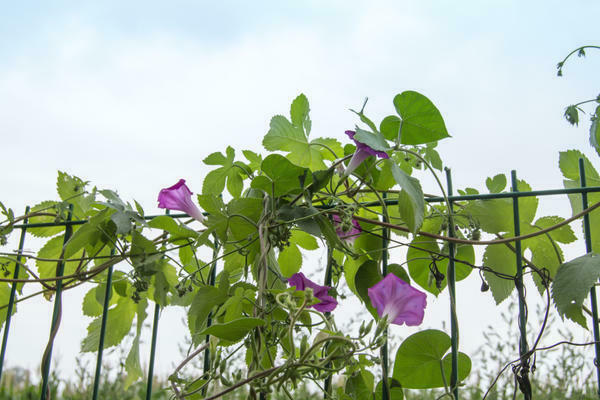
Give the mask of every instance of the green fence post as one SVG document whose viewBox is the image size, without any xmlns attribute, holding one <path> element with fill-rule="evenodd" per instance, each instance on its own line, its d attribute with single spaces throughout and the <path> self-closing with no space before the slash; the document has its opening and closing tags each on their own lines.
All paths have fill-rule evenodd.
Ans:
<svg viewBox="0 0 600 400">
<path fill-rule="evenodd" d="M 519 349 L 521 358 L 529 352 L 526 333 L 527 314 L 523 281 L 523 265 L 521 240 L 515 241 L 516 265 L 516 271 L 515 283 L 518 295 L 518 317 L 520 334 Z M 518 197 L 513 194 L 513 219 L 515 232 L 515 236 L 521 236 L 520 225 L 520 219 Z M 518 193 L 518 183 L 516 170 L 512 170 L 511 175 L 512 193 Z M 521 367 L 529 368 L 528 360 L 521 359 Z M 521 374 L 527 374 L 529 370 L 522 370 Z"/>
<path fill-rule="evenodd" d="M 331 286 L 332 280 L 332 274 L 333 252 L 332 247 L 328 245 L 327 250 L 327 262 L 325 274 L 324 285 L 327 286 Z M 331 385 L 332 381 L 332 376 L 330 375 L 325 379 L 324 384 L 324 398 L 326 399 L 331 396 L 332 389 Z M 326 318 L 330 318 L 331 312 L 325 312 Z M 328 367 L 332 364 L 328 364 L 327 367 Z"/>
<path fill-rule="evenodd" d="M 151 341 L 151 348 L 149 364 L 146 395 L 146 400 L 150 400 L 152 394 L 153 374 L 155 358 L 157 338 L 158 325 L 159 321 L 160 310 L 160 306 L 157 302 L 154 309 L 153 326 Z"/>
<path fill-rule="evenodd" d="M 2 345 L 0 353 L 0 383 L 1 381 L 4 361 L 9 331 L 16 293 L 18 282 L 13 282 L 11 289 L 5 322 L 5 326 L 3 336 Z M 21 236 L 20 236 L 18 253 L 16 258 L 15 267 L 13 275 L 13 279 L 18 279 L 20 268 L 20 264 L 22 257 L 21 255 L 23 250 L 26 233 L 26 226 L 21 227 Z M 30 208 L 28 205 L 25 210 L 25 216 L 29 213 Z M 28 218 L 25 218 L 24 225 L 28 224 Z"/>
<path fill-rule="evenodd" d="M 48 345 L 47 346 L 42 359 L 42 379 L 41 400 L 46 400 L 49 394 L 48 381 L 51 363 L 53 344 L 56 335 L 60 325 L 60 319 L 62 311 L 62 295 L 63 283 L 61 278 L 56 281 L 56 286 L 55 299 Z M 72 224 L 70 224 L 72 217 L 72 210 L 73 206 L 71 205 L 69 209 L 63 243 L 63 247 L 68 241 L 72 234 Z M 64 273 L 65 261 L 63 259 L 57 263 L 56 277 L 61 277 Z"/>
<path fill-rule="evenodd" d="M 598 315 L 597 299 L 594 285 L 590 290 L 590 296 L 593 320 L 593 330 L 595 345 L 595 358 L 594 362 L 596 369 L 596 373 L 598 384 L 598 389 L 597 393 L 600 398 L 600 367 L 599 363 L 600 359 L 600 333 Z M 591 233 L 589 214 L 585 214 L 583 219 L 584 225 L 584 231 L 586 248 L 586 252 L 588 253 L 592 252 Z M 580 183 L 582 188 L 586 186 L 586 178 L 583 158 L 579 158 L 579 163 Z M 586 192 L 582 192 L 582 203 L 583 209 L 588 208 L 588 200 Z"/>
<path fill-rule="evenodd" d="M 104 299 L 99 344 L 94 381 L 92 400 L 97 400 L 102 364 L 102 360 L 106 326 L 108 314 L 110 296 L 112 292 L 112 280 L 113 266 L 111 265 L 108 270 L 107 277 L 105 295 Z M 111 252 L 111 256 L 114 256 L 116 250 L 112 249 Z"/>
<path fill-rule="evenodd" d="M 455 284 L 456 280 L 455 265 L 455 244 L 452 242 L 448 242 L 449 260 L 448 258 L 447 278 L 450 300 L 451 334 L 451 355 L 452 367 L 450 381 L 451 389 L 455 400 L 459 400 L 458 381 L 458 358 L 459 334 L 458 321 L 456 307 L 456 289 Z M 455 237 L 455 226 L 453 216 L 453 201 L 448 197 L 448 237 Z M 451 170 L 445 167 L 447 186 L 448 196 L 452 196 L 453 192 Z"/>
<path fill-rule="evenodd" d="M 388 346 L 387 334 L 389 333 L 387 327 L 384 333 L 385 341 L 381 349 L 381 354 L 382 362 L 381 366 L 382 370 L 382 400 L 389 400 L 389 387 L 388 376 L 389 378 L 388 367 L 389 363 L 388 356 L 389 351 Z M 382 245 L 383 249 L 382 256 L 382 276 L 385 277 L 388 272 L 388 256 L 389 234 L 389 228 L 383 228 L 382 235 Z M 388 223 L 387 215 L 384 212 L 382 219 L 384 223 Z M 382 196 L 385 203 L 387 197 L 387 193 L 383 191 Z"/>
</svg>

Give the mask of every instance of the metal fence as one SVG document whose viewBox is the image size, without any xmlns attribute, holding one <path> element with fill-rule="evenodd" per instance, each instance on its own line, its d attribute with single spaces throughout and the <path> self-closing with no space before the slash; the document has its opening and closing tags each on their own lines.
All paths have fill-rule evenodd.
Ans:
<svg viewBox="0 0 600 400">
<path fill-rule="evenodd" d="M 517 179 L 515 170 L 511 172 L 511 181 L 512 187 L 510 192 L 488 194 L 454 195 L 450 170 L 446 168 L 447 191 L 450 208 L 456 201 L 497 199 L 506 198 L 512 199 L 515 236 L 520 236 L 519 198 L 537 196 L 572 195 L 580 195 L 583 209 L 588 209 L 588 193 L 600 191 L 600 187 L 587 187 L 583 160 L 579 160 L 580 188 L 575 188 L 519 192 L 517 188 Z M 26 220 L 14 227 L 20 229 L 20 238 L 10 296 L 8 304 L 0 306 L 7 309 L 0 355 L 0 380 L 8 341 L 21 261 L 28 229 L 38 227 L 65 226 L 64 243 L 68 241 L 73 231 L 73 226 L 83 224 L 88 221 L 71 220 L 70 213 L 67 221 L 56 223 L 30 223 Z M 455 279 L 455 244 L 448 241 L 448 266 L 447 275 L 450 303 L 450 318 L 452 371 L 450 379 L 450 386 L 455 399 L 459 400 L 458 373 L 458 334 Z M 63 287 L 63 274 L 65 261 L 58 261 L 53 311 L 50 329 L 49 345 L 42 359 L 42 380 L 40 394 L 42 400 L 47 399 L 49 377 L 52 355 L 52 342 L 58 333 Z M 530 356 L 526 327 L 527 314 L 523 282 L 523 263 L 520 239 L 514 242 L 517 270 L 514 281 L 518 296 L 519 348 L 520 356 L 524 361 Z M 97 400 L 101 373 L 105 331 L 111 328 L 106 326 L 113 268 L 111 265 L 108 270 L 101 323 L 100 341 L 96 361 L 92 399 Z M 590 294 L 595 352 L 594 366 L 598 382 L 598 396 L 600 397 L 600 333 L 595 286 L 591 288 Z M 147 381 L 146 400 L 151 399 L 154 366 L 156 358 L 156 347 L 159 324 L 160 306 L 155 304 L 154 309 Z M 388 247 L 390 234 L 389 228 L 383 228 L 383 241 L 382 274 L 387 274 Z M 589 214 L 583 216 L 585 247 L 586 253 L 592 252 Z M 384 344 L 381 354 L 383 380 L 388 378 L 388 346 Z M 327 264 L 324 285 L 331 285 L 331 263 Z M 424 200 L 430 203 L 439 203 L 447 201 L 442 197 L 428 197 Z M 204 368 L 206 372 L 210 367 L 210 359 L 207 348 L 204 357 Z M 454 224 L 450 222 L 448 230 L 448 237 L 455 237 Z M 389 399 L 390 395 L 387 391 L 387 385 L 383 384 L 382 399 Z M 323 384 L 326 392 L 331 390 L 331 378 Z M 215 277 L 215 267 L 209 282 L 214 285 Z M 184 214 L 170 215 L 175 218 L 189 217 Z M 395 204 L 395 200 L 385 200 L 387 204 Z M 329 260 L 332 253 L 328 252 Z M 30 211 L 27 206 L 26 214 Z M 147 216 L 146 220 L 154 217 Z"/>
</svg>

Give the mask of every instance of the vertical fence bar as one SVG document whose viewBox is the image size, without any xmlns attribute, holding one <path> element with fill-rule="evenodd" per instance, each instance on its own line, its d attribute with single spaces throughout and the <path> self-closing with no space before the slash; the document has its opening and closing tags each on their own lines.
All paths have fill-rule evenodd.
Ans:
<svg viewBox="0 0 600 400">
<path fill-rule="evenodd" d="M 112 289 L 112 280 L 113 266 L 111 265 L 108 270 L 107 277 L 105 295 L 103 304 L 103 308 L 99 344 L 98 353 L 97 357 L 92 399 L 97 400 L 102 364 L 102 360 L 104 343 L 110 296 Z M 116 250 L 112 249 L 110 255 L 114 256 Z"/>
<path fill-rule="evenodd" d="M 519 320 L 520 339 L 519 346 L 520 356 L 525 355 L 529 350 L 527 341 L 526 330 L 527 314 L 525 302 L 525 296 L 523 282 L 523 266 L 521 241 L 517 240 L 515 243 L 516 261 L 516 270 L 517 270 L 515 282 L 518 294 Z M 520 220 L 518 198 L 519 197 L 513 196 L 513 213 L 515 236 L 520 236 Z M 512 193 L 518 192 L 518 184 L 516 171 L 512 169 L 511 174 Z"/>
<path fill-rule="evenodd" d="M 153 326 L 151 341 L 151 348 L 149 364 L 146 395 L 146 400 L 150 400 L 152 395 L 153 374 L 155 358 L 157 338 L 158 325 L 159 321 L 160 310 L 160 306 L 157 302 L 154 309 Z"/>
<path fill-rule="evenodd" d="M 18 283 L 17 282 L 13 282 L 11 289 L 5 322 L 5 326 L 3 336 L 2 345 L 0 353 L 0 383 L 2 376 L 3 366 L 11 320 Z M 18 279 L 20 268 L 20 263 L 22 258 L 22 254 L 26 233 L 26 226 L 21 227 L 21 234 L 19 242 L 18 254 L 17 254 L 13 276 L 13 279 Z M 25 216 L 29 213 L 30 208 L 28 205 L 25 210 Z M 25 218 L 24 225 L 28 223 L 28 218 Z"/>
<path fill-rule="evenodd" d="M 595 345 L 595 358 L 594 362 L 596 369 L 596 373 L 598 385 L 598 389 L 597 393 L 600 398 L 600 332 L 598 314 L 597 300 L 595 286 L 590 289 L 590 296 L 593 320 L 593 330 Z M 591 233 L 589 214 L 585 214 L 583 219 L 584 233 L 585 237 L 586 253 L 592 252 Z M 581 187 L 586 187 L 586 178 L 583 158 L 579 158 L 579 163 L 580 183 Z M 582 192 L 582 205 L 583 209 L 588 208 L 588 200 L 586 192 Z"/>
<path fill-rule="evenodd" d="M 450 298 L 451 335 L 451 345 L 452 367 L 450 381 L 450 386 L 455 400 L 459 400 L 458 381 L 458 352 L 459 340 L 458 321 L 456 307 L 456 282 L 455 263 L 454 259 L 456 251 L 454 242 L 448 242 L 449 260 L 448 259 L 447 279 Z M 455 228 L 453 216 L 453 202 L 448 198 L 448 214 L 449 218 L 448 223 L 448 237 L 455 237 Z M 446 175 L 448 196 L 453 196 L 453 190 L 451 172 L 450 168 L 445 168 Z"/>
<path fill-rule="evenodd" d="M 324 285 L 327 286 L 331 286 L 332 280 L 332 274 L 333 252 L 332 247 L 328 245 L 327 250 L 327 262 L 325 274 Z M 332 382 L 332 376 L 330 375 L 325 379 L 324 384 L 324 398 L 326 399 L 331 396 L 332 388 L 331 384 Z M 329 319 L 331 314 L 330 312 L 325 312 L 325 317 Z M 328 367 L 331 365 L 329 364 L 326 366 Z"/>
<path fill-rule="evenodd" d="M 388 367 L 389 363 L 388 356 L 388 351 L 389 353 L 387 335 L 388 333 L 387 328 L 383 334 L 386 339 L 381 349 L 381 354 L 382 362 L 381 366 L 382 370 L 382 400 L 389 400 L 390 394 L 389 396 Z M 384 227 L 382 233 L 382 245 L 383 249 L 382 256 L 382 276 L 385 277 L 388 272 L 388 259 L 389 229 Z M 382 219 L 384 223 L 389 223 L 387 215 L 384 211 Z M 385 203 L 388 193 L 382 192 L 382 197 Z"/>
<path fill-rule="evenodd" d="M 60 318 L 62 311 L 62 295 L 63 283 L 62 279 L 57 279 L 56 284 L 55 299 L 50 332 L 48 344 L 42 360 L 42 379 L 41 400 L 46 400 L 48 397 L 48 382 L 51 363 L 53 344 L 56 335 L 60 324 Z M 63 247 L 71 237 L 73 228 L 70 222 L 72 218 L 72 204 L 69 209 L 63 243 Z M 61 260 L 57 265 L 56 276 L 59 277 L 64 274 L 65 261 Z"/>
<path fill-rule="evenodd" d="M 155 359 L 157 338 L 159 318 L 160 314 L 160 306 L 157 302 L 155 305 L 153 319 L 151 342 L 151 347 L 149 363 L 148 375 L 147 379 L 146 400 L 150 400 L 152 395 L 153 375 Z M 166 208 L 165 214 L 168 215 L 170 214 L 170 210 Z"/>
</svg>

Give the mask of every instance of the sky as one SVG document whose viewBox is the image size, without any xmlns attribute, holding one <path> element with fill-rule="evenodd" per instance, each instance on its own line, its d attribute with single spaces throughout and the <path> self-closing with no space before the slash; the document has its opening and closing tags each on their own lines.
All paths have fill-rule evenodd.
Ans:
<svg viewBox="0 0 600 400">
<path fill-rule="evenodd" d="M 451 137 L 440 142 L 439 148 L 444 164 L 452 169 L 455 188 L 483 188 L 486 177 L 515 170 L 536 189 L 560 188 L 563 182 L 558 166 L 558 151 L 578 148 L 599 165 L 588 143 L 586 116 L 578 128 L 569 126 L 561 115 L 566 105 L 597 96 L 600 82 L 597 72 L 600 52 L 567 63 L 562 79 L 556 76 L 556 63 L 573 49 L 583 44 L 598 44 L 598 1 L 465 1 L 460 3 L 447 1 L 311 1 L 266 1 L 191 1 L 67 2 L 7 2 L 0 16 L 0 137 L 2 145 L 1 202 L 17 211 L 54 197 L 57 169 L 76 175 L 99 187 L 117 190 L 124 199 L 140 201 L 148 213 L 159 213 L 155 203 L 158 191 L 184 177 L 193 191 L 199 191 L 208 169 L 201 159 L 228 146 L 261 152 L 261 142 L 273 114 L 288 114 L 290 102 L 301 92 L 309 98 L 314 137 L 333 137 L 344 142 L 343 132 L 358 123 L 348 108 L 360 108 L 365 97 L 370 98 L 365 113 L 377 121 L 394 112 L 392 98 L 404 90 L 415 90 L 429 97 L 442 113 Z M 64 314 L 80 315 L 65 322 L 63 341 L 57 348 L 68 371 L 87 324 L 75 300 Z M 22 359 L 28 368 L 35 368 L 45 343 L 30 345 L 23 340 L 10 349 L 32 347 Z M 567 200 L 542 203 L 542 210 L 570 216 Z M 14 323 L 15 329 L 47 331 L 47 326 L 22 317 Z M 50 309 L 48 302 L 27 306 L 40 315 Z M 459 298 L 459 307 L 469 308 L 475 293 Z M 493 301 L 486 299 L 478 312 L 494 313 Z M 166 355 L 159 371 L 166 372 L 173 360 Z M 163 353 L 173 354 L 176 347 L 172 340 Z M 425 324 L 439 328 L 441 324 L 432 317 Z M 477 343 L 475 334 L 464 343 Z"/>
</svg>

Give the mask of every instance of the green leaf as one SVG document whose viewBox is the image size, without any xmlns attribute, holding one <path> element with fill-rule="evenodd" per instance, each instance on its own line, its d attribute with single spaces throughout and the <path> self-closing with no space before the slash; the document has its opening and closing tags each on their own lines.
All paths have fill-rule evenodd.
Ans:
<svg viewBox="0 0 600 400">
<path fill-rule="evenodd" d="M 7 282 L 0 282 L 0 304 L 5 305 L 9 303 L 11 288 Z M 6 320 L 7 315 L 7 311 L 3 310 L 0 313 L 0 329 Z M 15 313 L 17 308 L 17 304 L 15 304 L 11 316 Z"/>
<path fill-rule="evenodd" d="M 393 377 L 405 388 L 420 389 L 444 387 L 444 383 L 449 384 L 449 378 L 451 374 L 451 354 L 446 354 L 451 346 L 451 338 L 442 331 L 429 329 L 415 333 L 403 341 L 396 354 Z M 458 355 L 458 378 L 461 382 L 469 375 L 471 368 L 470 358 L 461 351 Z"/>
<path fill-rule="evenodd" d="M 393 115 L 391 115 L 386 117 L 381 121 L 380 126 L 380 131 L 383 136 L 387 139 L 391 141 L 396 141 L 397 137 L 400 132 L 401 123 L 401 119 Z"/>
<path fill-rule="evenodd" d="M 374 133 L 363 130 L 359 128 L 356 128 L 356 133 L 353 138 L 355 141 L 365 144 L 374 150 L 379 151 L 387 151 L 391 149 L 389 145 L 386 140 L 381 133 L 377 132 Z"/>
<path fill-rule="evenodd" d="M 82 305 L 82 310 L 84 315 L 91 317 L 96 317 L 102 315 L 103 305 L 103 300 L 105 293 L 106 285 L 100 285 L 90 289 L 84 297 Z M 110 296 L 109 307 L 116 304 L 117 296 Z M 98 300 L 100 296 L 101 300 Z"/>
<path fill-rule="evenodd" d="M 255 171 L 259 169 L 262 162 L 262 157 L 261 155 L 249 150 L 243 150 L 242 152 L 243 154 L 249 162 L 250 163 L 249 165 L 252 170 Z"/>
<path fill-rule="evenodd" d="M 297 127 L 301 128 L 304 132 L 307 137 L 309 136 L 311 129 L 311 121 L 309 115 L 310 108 L 308 100 L 304 94 L 300 94 L 299 96 L 294 99 L 291 105 L 290 114 L 292 123 Z"/>
<path fill-rule="evenodd" d="M 407 252 L 407 262 L 410 275 L 414 282 L 429 292 L 435 295 L 439 295 L 447 285 L 447 280 L 448 258 L 442 258 L 436 262 L 438 271 L 444 275 L 440 289 L 437 288 L 435 279 L 430 271 L 430 266 L 436 254 L 448 254 L 448 249 L 446 245 L 442 250 L 435 241 L 429 238 L 419 235 L 411 242 L 409 250 Z M 472 264 L 476 261 L 473 247 L 469 245 L 457 245 L 455 258 Z M 455 270 L 456 282 L 465 279 L 472 272 L 472 268 L 460 262 L 455 262 Z"/>
<path fill-rule="evenodd" d="M 422 144 L 439 140 L 450 136 L 446 129 L 444 121 L 439 111 L 429 99 L 421 94 L 413 91 L 406 91 L 394 97 L 393 101 L 397 112 L 402 118 L 401 143 L 412 145 Z"/>
<path fill-rule="evenodd" d="M 600 277 L 600 256 L 596 253 L 589 253 L 563 264 L 559 267 L 552 285 L 552 296 L 559 315 L 563 318 L 576 310 L 576 314 L 580 314 L 584 299 L 589 295 L 590 290 L 596 283 Z"/>
<path fill-rule="evenodd" d="M 589 138 L 591 146 L 592 146 L 600 156 L 600 122 L 599 124 L 600 116 L 600 106 L 598 106 L 595 111 L 591 118 L 590 133 L 590 138 Z"/>
<path fill-rule="evenodd" d="M 62 232 L 65 230 L 65 226 L 59 226 L 36 227 L 28 228 L 27 232 L 37 237 L 50 237 Z M 50 213 L 56 212 L 54 206 L 60 203 L 54 201 L 44 201 L 31 208 L 31 213 L 40 211 Z M 56 218 L 50 215 L 48 216 L 40 216 L 30 217 L 28 221 L 29 224 L 47 223 L 54 223 Z"/>
<path fill-rule="evenodd" d="M 42 259 L 59 259 L 62 253 L 64 238 L 61 236 L 57 236 L 49 240 L 38 252 L 38 260 L 36 260 L 36 265 L 40 278 L 47 278 L 56 277 L 57 261 L 45 261 Z M 64 275 L 69 275 L 75 272 L 79 264 L 79 260 L 75 261 L 65 262 L 64 271 Z M 71 258 L 76 259 L 82 257 L 83 253 L 83 249 L 79 249 L 76 253 L 71 255 Z"/>
<path fill-rule="evenodd" d="M 199 335 L 211 335 L 230 342 L 237 342 L 246 336 L 250 331 L 259 326 L 265 326 L 265 321 L 258 318 L 244 317 L 227 323 L 219 324 L 215 324 L 203 330 Z"/>
<path fill-rule="evenodd" d="M 152 228 L 159 229 L 168 232 L 171 240 L 185 238 L 196 238 L 199 236 L 197 232 L 189 228 L 185 224 L 180 224 L 173 218 L 167 215 L 161 215 L 155 217 L 148 222 L 148 226 Z"/>
<path fill-rule="evenodd" d="M 579 183 L 580 178 L 579 171 L 579 159 L 583 157 L 584 163 L 584 168 L 588 186 L 595 185 L 590 180 L 600 181 L 600 177 L 595 169 L 589 160 L 584 154 L 577 150 L 569 150 L 559 153 L 559 167 L 565 178 L 575 181 Z"/>
<path fill-rule="evenodd" d="M 131 384 L 139 379 L 143 376 L 143 371 L 141 367 L 139 349 L 139 344 L 143 323 L 147 316 L 146 309 L 148 304 L 147 300 L 143 299 L 137 305 L 136 316 L 137 314 L 136 329 L 136 334 L 132 343 L 131 348 L 125 362 L 125 370 L 127 373 L 124 384 L 124 388 L 127 389 Z"/>
<path fill-rule="evenodd" d="M 287 278 L 291 277 L 295 273 L 299 272 L 302 265 L 302 255 L 296 244 L 292 244 L 282 250 L 279 254 L 278 258 L 278 262 L 282 275 Z"/>
<path fill-rule="evenodd" d="M 400 169 L 397 164 L 390 160 L 385 160 L 385 164 L 390 166 L 394 178 L 402 189 L 399 195 L 398 205 L 400 214 L 402 218 L 412 233 L 416 233 L 422 225 L 424 216 L 425 204 L 424 197 L 419 180 L 410 176 Z"/>
<path fill-rule="evenodd" d="M 388 380 L 390 387 L 388 395 L 388 400 L 404 400 L 404 394 L 401 386 L 398 381 L 392 378 L 388 378 Z M 383 379 L 377 385 L 375 391 L 375 400 L 383 400 Z"/>
<path fill-rule="evenodd" d="M 470 201 L 465 208 L 465 213 L 471 215 L 474 219 L 478 221 L 479 225 L 483 231 L 490 233 L 500 233 L 511 232 L 514 230 L 513 209 L 512 201 L 509 199 L 494 199 L 492 200 L 480 200 Z"/>
<path fill-rule="evenodd" d="M 129 332 L 131 328 L 134 315 L 136 311 L 136 304 L 129 298 L 124 298 L 119 298 L 115 307 L 109 309 L 107 319 L 107 328 L 105 334 L 104 345 L 104 349 L 118 345 Z M 82 341 L 81 348 L 81 352 L 94 352 L 98 351 L 99 345 L 101 322 L 101 316 L 91 322 L 87 328 L 88 334 Z"/>
<path fill-rule="evenodd" d="M 337 139 L 329 138 L 316 138 L 310 142 L 312 146 L 318 148 L 323 158 L 330 161 L 334 161 L 339 158 L 343 156 L 344 152 L 341 143 Z M 334 155 L 331 151 L 333 151 Z M 325 146 L 318 146 L 323 145 Z"/>
<path fill-rule="evenodd" d="M 225 187 L 227 172 L 226 168 L 219 168 L 209 172 L 206 176 L 203 182 L 203 187 L 202 192 L 204 195 L 209 194 L 217 195 L 222 193 Z"/>
<path fill-rule="evenodd" d="M 291 231 L 290 242 L 296 244 L 306 250 L 315 250 L 319 248 L 318 242 L 315 237 L 301 230 L 295 229 Z"/>
<path fill-rule="evenodd" d="M 318 170 L 326 168 L 320 150 L 314 146 L 310 145 L 302 129 L 295 126 L 283 116 L 277 115 L 272 118 L 270 124 L 270 128 L 263 140 L 263 145 L 267 151 L 280 151 L 290 152 L 287 156 L 292 163 L 309 167 L 312 170 Z"/>
<path fill-rule="evenodd" d="M 202 286 L 197 291 L 191 304 L 188 314 L 188 326 L 194 343 L 197 344 L 202 340 L 202 336 L 199 333 L 205 326 L 210 312 L 213 308 L 225 302 L 227 298 L 227 294 L 215 287 L 209 286 Z"/>
<path fill-rule="evenodd" d="M 259 176 L 252 181 L 251 187 L 263 190 L 268 194 L 278 197 L 291 193 L 299 193 L 302 188 L 301 181 L 304 177 L 305 181 L 304 184 L 308 185 L 312 179 L 312 175 L 308 174 L 308 170 L 293 164 L 286 158 L 278 154 L 272 154 L 265 158 L 261 166 L 262 170 L 268 178 L 268 180 L 263 176 Z M 310 180 L 305 178 L 310 176 Z"/>
<path fill-rule="evenodd" d="M 373 396 L 373 378 L 372 374 L 368 371 L 364 369 L 365 374 L 362 373 L 362 371 L 358 371 L 349 377 L 346 382 L 345 388 L 345 392 L 350 395 L 351 399 L 362 400 L 372 400 Z M 367 374 L 371 375 L 370 377 Z"/>
<path fill-rule="evenodd" d="M 85 196 L 85 188 L 88 182 L 86 182 L 75 176 L 70 176 L 64 172 L 58 171 L 57 184 L 57 191 L 61 199 L 70 203 L 73 204 L 73 213 L 74 219 L 84 218 L 91 206 L 94 200 L 92 195 Z"/>
<path fill-rule="evenodd" d="M 491 178 L 487 177 L 486 181 L 486 185 L 490 193 L 499 193 L 503 191 L 506 187 L 507 181 L 506 176 L 503 174 L 499 174 Z"/>
<path fill-rule="evenodd" d="M 76 230 L 68 241 L 64 246 L 64 258 L 70 258 L 78 251 L 84 248 L 88 249 L 96 247 L 98 243 L 102 244 L 114 241 L 114 235 L 112 230 L 106 225 L 110 217 L 114 212 L 114 210 L 106 208 L 93 217 L 86 223 Z"/>
<path fill-rule="evenodd" d="M 551 236 L 553 240 L 566 244 L 574 242 L 577 238 L 569 225 L 564 225 L 559 228 L 554 229 L 546 234 Z M 557 216 L 545 216 L 540 218 L 535 222 L 535 226 L 540 229 L 545 229 L 553 226 L 564 221 L 564 218 Z"/>
<path fill-rule="evenodd" d="M 483 262 L 484 266 L 491 268 L 493 271 L 507 275 L 516 276 L 516 256 L 507 246 L 500 244 L 487 246 L 484 253 Z M 492 272 L 485 271 L 484 276 L 490 287 L 493 296 L 497 304 L 499 304 L 510 296 L 515 287 L 514 280 L 499 277 Z"/>
<path fill-rule="evenodd" d="M 394 263 L 393 264 L 389 264 L 387 267 L 387 271 L 388 273 L 392 273 L 405 282 L 410 284 L 411 280 L 409 275 L 405 268 L 398 264 Z"/>
<path fill-rule="evenodd" d="M 368 289 L 372 287 L 383 278 L 379 272 L 378 263 L 373 260 L 367 260 L 361 264 L 356 273 L 354 279 L 354 285 L 359 296 L 359 297 L 365 305 L 368 311 L 372 314 L 374 318 L 378 318 L 377 310 L 373 306 L 368 295 Z"/>
</svg>

